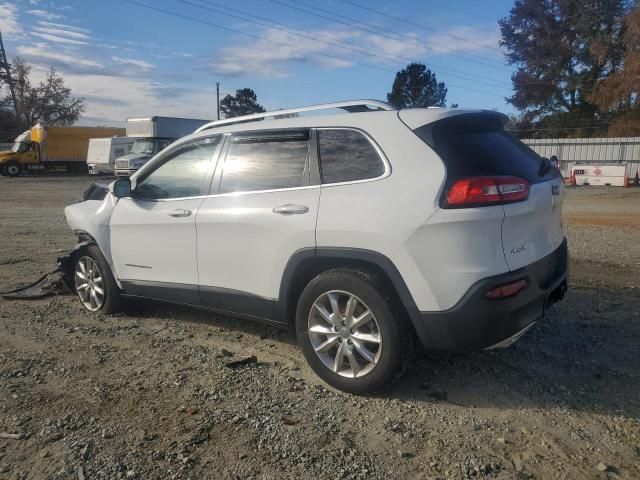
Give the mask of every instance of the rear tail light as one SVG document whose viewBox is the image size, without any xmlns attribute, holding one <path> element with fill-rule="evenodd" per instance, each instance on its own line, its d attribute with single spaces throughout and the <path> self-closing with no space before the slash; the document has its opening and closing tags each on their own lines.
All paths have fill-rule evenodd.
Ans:
<svg viewBox="0 0 640 480">
<path fill-rule="evenodd" d="M 473 177 L 457 180 L 449 189 L 446 196 L 446 203 L 445 207 L 451 207 L 455 208 L 503 204 L 527 200 L 529 192 L 529 182 L 523 178 L 508 176 L 497 176 L 495 177 Z"/>
<path fill-rule="evenodd" d="M 527 287 L 527 282 L 523 279 L 517 281 L 499 286 L 494 288 L 486 293 L 486 297 L 489 299 L 499 299 L 512 297 L 516 295 Z"/>
</svg>

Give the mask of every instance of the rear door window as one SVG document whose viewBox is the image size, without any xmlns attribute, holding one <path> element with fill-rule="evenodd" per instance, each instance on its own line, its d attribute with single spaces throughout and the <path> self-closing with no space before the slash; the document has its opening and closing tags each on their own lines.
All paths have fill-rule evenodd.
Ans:
<svg viewBox="0 0 640 480">
<path fill-rule="evenodd" d="M 267 132 L 255 132 L 244 134 L 236 134 L 231 137 L 229 147 L 223 167 L 220 185 L 219 193 L 227 193 L 269 190 L 300 187 L 308 184 L 309 174 L 309 149 L 310 131 L 302 130 Z"/>
<path fill-rule="evenodd" d="M 318 129 L 319 151 L 322 183 L 327 184 L 362 180 L 380 177 L 385 173 L 385 166 L 378 152 L 367 138 L 360 131 L 345 129 Z"/>
<path fill-rule="evenodd" d="M 447 170 L 448 183 L 460 178 L 474 176 L 515 176 L 523 178 L 532 183 L 547 181 L 560 175 L 558 169 L 552 168 L 542 177 L 538 175 L 541 161 L 541 157 L 518 139 L 504 130 L 499 120 L 486 115 L 460 115 L 418 128 L 414 132 L 435 150 L 445 163 Z"/>
</svg>

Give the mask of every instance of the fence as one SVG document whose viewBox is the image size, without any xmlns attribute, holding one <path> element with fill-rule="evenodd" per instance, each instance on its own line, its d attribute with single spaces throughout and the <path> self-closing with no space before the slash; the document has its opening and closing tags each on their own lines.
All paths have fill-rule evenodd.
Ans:
<svg viewBox="0 0 640 480">
<path fill-rule="evenodd" d="M 560 163 L 560 168 L 564 176 L 568 177 L 574 164 L 625 164 L 628 178 L 633 179 L 637 172 L 640 176 L 640 137 L 615 137 L 609 138 L 537 139 L 522 139 L 526 144 L 540 155 L 549 158 L 555 155 Z"/>
</svg>

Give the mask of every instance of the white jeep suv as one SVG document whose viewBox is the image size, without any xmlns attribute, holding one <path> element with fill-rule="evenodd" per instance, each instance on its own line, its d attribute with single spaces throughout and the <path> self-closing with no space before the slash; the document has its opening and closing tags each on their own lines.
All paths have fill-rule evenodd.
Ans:
<svg viewBox="0 0 640 480">
<path fill-rule="evenodd" d="M 503 129 L 505 117 L 497 112 L 433 108 L 398 110 L 377 101 L 351 101 L 255 115 L 213 122 L 172 144 L 131 177 L 118 179 L 106 189 L 92 188 L 83 202 L 66 207 L 67 221 L 83 242 L 74 255 L 73 281 L 83 305 L 91 311 L 112 312 L 120 308 L 122 297 L 142 297 L 191 305 L 294 329 L 307 361 L 319 376 L 334 387 L 357 394 L 378 389 L 402 372 L 415 337 L 428 349 L 468 351 L 509 345 L 542 318 L 549 303 L 562 297 L 566 288 L 567 248 L 560 219 L 564 187 L 559 171 Z M 348 113 L 329 114 L 331 109 L 343 109 Z M 311 110 L 316 115 L 298 115 Z"/>
</svg>

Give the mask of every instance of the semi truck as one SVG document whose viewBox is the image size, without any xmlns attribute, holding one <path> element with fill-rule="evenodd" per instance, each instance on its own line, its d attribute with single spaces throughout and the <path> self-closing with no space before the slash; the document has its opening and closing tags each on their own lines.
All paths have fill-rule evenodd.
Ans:
<svg viewBox="0 0 640 480">
<path fill-rule="evenodd" d="M 86 171 L 86 164 L 89 141 L 92 138 L 108 137 L 124 135 L 125 130 L 121 128 L 93 127 L 55 127 L 38 124 L 16 138 L 11 150 L 0 152 L 0 171 L 2 175 L 14 177 L 18 176 L 24 171 L 37 171 L 63 168 L 68 171 Z"/>
<path fill-rule="evenodd" d="M 102 174 L 111 175 L 115 174 L 115 163 L 116 159 L 130 153 L 132 147 L 135 139 L 132 137 L 112 137 L 108 138 L 90 138 L 87 156 L 87 166 L 90 175 L 98 175 Z"/>
<path fill-rule="evenodd" d="M 141 167 L 157 153 L 179 138 L 192 133 L 199 127 L 210 121 L 208 120 L 153 116 L 151 117 L 140 117 L 128 118 L 126 122 L 126 137 L 136 137 L 131 152 L 127 155 L 116 159 L 115 173 L 119 176 L 129 176 Z"/>
</svg>

